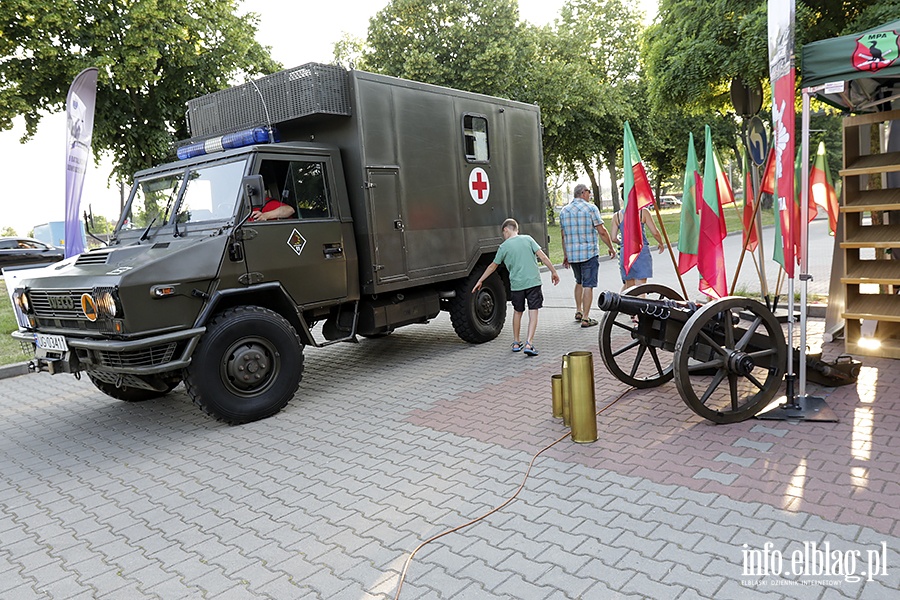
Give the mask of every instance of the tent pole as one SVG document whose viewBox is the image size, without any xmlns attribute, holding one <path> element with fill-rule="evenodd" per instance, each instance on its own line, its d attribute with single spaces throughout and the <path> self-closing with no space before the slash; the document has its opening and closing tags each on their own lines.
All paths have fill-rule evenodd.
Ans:
<svg viewBox="0 0 900 600">
<path fill-rule="evenodd" d="M 809 161 L 809 133 L 810 89 L 806 87 L 803 91 L 802 101 L 801 170 L 801 223 L 795 224 L 801 228 L 800 251 L 801 311 L 799 375 L 799 394 L 794 398 L 793 349 L 794 299 L 794 278 L 789 277 L 788 328 L 788 355 L 786 379 L 787 389 L 787 402 L 778 408 L 759 415 L 758 418 L 780 420 L 795 419 L 811 421 L 838 422 L 835 413 L 828 407 L 823 398 L 806 396 L 806 339 L 807 317 L 807 290 L 808 282 L 811 278 L 808 272 Z"/>
</svg>

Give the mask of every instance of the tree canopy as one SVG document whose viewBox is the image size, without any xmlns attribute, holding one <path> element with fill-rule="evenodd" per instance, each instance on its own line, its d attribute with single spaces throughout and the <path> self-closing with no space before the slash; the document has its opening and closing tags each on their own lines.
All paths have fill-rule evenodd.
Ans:
<svg viewBox="0 0 900 600">
<path fill-rule="evenodd" d="M 518 0 L 394 0 L 370 20 L 367 43 L 368 48 L 363 57 L 364 68 L 392 75 L 454 88 L 507 97 L 516 96 L 521 81 L 519 69 L 523 67 L 521 42 L 524 26 L 518 19 Z"/>
<path fill-rule="evenodd" d="M 62 110 L 69 86 L 75 75 L 87 66 L 99 67 L 99 74 L 93 138 L 94 151 L 111 153 L 117 172 L 124 177 L 169 156 L 173 140 L 188 137 L 184 115 L 186 100 L 223 88 L 236 78 L 276 71 L 280 66 L 271 60 L 267 49 L 254 40 L 258 20 L 255 15 L 237 16 L 235 0 L 123 0 L 113 3 L 73 0 L 50 3 L 34 0 L 4 0 L 0 5 L 0 128 L 9 129 L 15 116 L 25 115 L 27 137 L 33 135 L 44 112 Z"/>
<path fill-rule="evenodd" d="M 660 0 L 657 21 L 647 29 L 645 57 L 651 102 L 656 105 L 668 103 L 694 113 L 716 110 L 724 112 L 730 109 L 729 84 L 734 77 L 741 76 L 746 80 L 768 81 L 767 3 L 756 0 Z M 851 3 L 838 0 L 796 0 L 795 56 L 799 57 L 802 45 L 814 41 L 851 33 L 878 25 L 896 17 L 900 10 L 900 0 L 859 0 Z"/>
</svg>

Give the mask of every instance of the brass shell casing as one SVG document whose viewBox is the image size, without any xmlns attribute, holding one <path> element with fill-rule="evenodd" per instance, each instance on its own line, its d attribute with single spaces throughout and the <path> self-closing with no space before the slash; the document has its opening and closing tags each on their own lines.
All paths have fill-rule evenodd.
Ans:
<svg viewBox="0 0 900 600">
<path fill-rule="evenodd" d="M 563 418 L 563 381 L 562 383 L 563 376 L 560 374 L 555 374 L 551 376 L 552 418 Z"/>
<path fill-rule="evenodd" d="M 589 443 L 597 441 L 598 437 L 596 413 L 596 407 L 592 353 L 585 351 L 568 353 L 568 373 L 570 381 L 569 396 L 572 441 L 579 443 Z"/>
</svg>

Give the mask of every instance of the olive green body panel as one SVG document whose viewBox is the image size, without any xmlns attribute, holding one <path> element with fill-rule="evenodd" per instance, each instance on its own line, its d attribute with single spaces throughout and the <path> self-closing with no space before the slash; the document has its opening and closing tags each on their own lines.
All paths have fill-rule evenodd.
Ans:
<svg viewBox="0 0 900 600">
<path fill-rule="evenodd" d="M 310 140 L 339 147 L 341 152 L 359 252 L 359 276 L 362 293 L 375 294 L 457 279 L 468 274 L 481 257 L 495 251 L 502 241 L 498 228 L 507 217 L 515 218 L 523 231 L 543 244 L 547 241 L 544 173 L 541 148 L 540 110 L 537 106 L 359 71 L 350 71 L 353 117 L 309 116 L 280 126 L 281 139 Z M 485 118 L 490 155 L 486 161 L 467 161 L 463 125 L 466 115 Z M 490 186 L 485 202 L 478 204 L 470 193 L 469 180 L 474 169 L 483 169 Z"/>
<path fill-rule="evenodd" d="M 119 336 L 124 339 L 173 331 L 193 326 L 205 303 L 204 296 L 209 294 L 218 278 L 228 238 L 224 235 L 188 237 L 149 240 L 123 247 L 106 248 L 83 254 L 70 265 L 68 260 L 48 275 L 23 281 L 35 294 L 42 293 L 48 297 L 71 295 L 75 309 L 68 315 L 43 320 L 42 332 L 71 334 L 73 327 L 80 334 L 90 337 L 113 333 L 102 321 L 90 323 L 80 311 L 80 294 L 95 288 L 115 288 L 121 305 L 123 330 Z M 172 286 L 175 294 L 164 297 L 154 297 L 152 291 L 155 286 Z"/>
</svg>

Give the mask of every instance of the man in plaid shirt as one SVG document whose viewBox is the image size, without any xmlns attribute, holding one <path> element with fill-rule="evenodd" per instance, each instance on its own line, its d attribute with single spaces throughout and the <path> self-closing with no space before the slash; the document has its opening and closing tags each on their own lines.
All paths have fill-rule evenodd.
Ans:
<svg viewBox="0 0 900 600">
<path fill-rule="evenodd" d="M 598 235 L 606 245 L 611 256 L 615 255 L 611 238 L 602 220 L 599 209 L 590 201 L 591 191 L 584 183 L 575 186 L 573 201 L 561 210 L 559 217 L 564 256 L 563 267 L 572 267 L 576 283 L 574 293 L 576 308 L 575 319 L 580 322 L 581 327 L 591 327 L 599 323 L 589 316 L 593 295 L 593 288 L 597 287 L 598 280 L 599 254 Z"/>
</svg>

